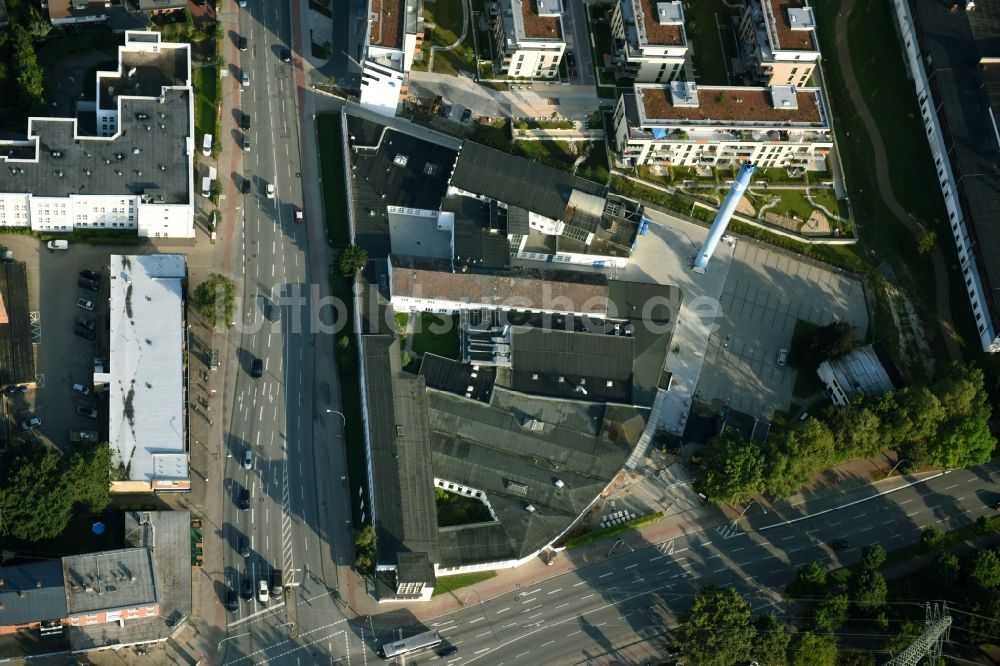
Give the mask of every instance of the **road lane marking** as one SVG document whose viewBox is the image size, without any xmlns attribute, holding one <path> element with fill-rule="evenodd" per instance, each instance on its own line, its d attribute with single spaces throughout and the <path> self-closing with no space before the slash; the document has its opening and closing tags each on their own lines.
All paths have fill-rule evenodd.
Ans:
<svg viewBox="0 0 1000 666">
<path fill-rule="evenodd" d="M 731 552 L 738 552 L 746 548 L 744 547 L 739 547 L 737 548 L 731 549 Z"/>
<path fill-rule="evenodd" d="M 594 596 L 594 593 L 592 593 L 585 596 L 581 597 L 581 600 L 586 599 L 590 597 Z"/>
<path fill-rule="evenodd" d="M 796 535 L 789 535 L 789 536 L 782 538 L 781 541 L 787 541 L 796 538 Z"/>
<path fill-rule="evenodd" d="M 503 609 L 496 612 L 498 615 L 511 609 L 509 608 L 511 607 L 507 607 Z"/>
<path fill-rule="evenodd" d="M 600 575 L 599 578 L 603 578 L 614 574 L 613 570 L 612 572 L 610 572 Z"/>
<path fill-rule="evenodd" d="M 536 598 L 537 597 L 533 597 L 531 598 L 526 600 L 522 600 L 522 604 L 525 604 L 530 603 L 530 602 L 535 600 Z"/>
<path fill-rule="evenodd" d="M 638 566 L 638 563 L 637 563 L 624 567 L 623 571 L 624 570 L 628 570 L 637 566 Z"/>
<path fill-rule="evenodd" d="M 728 567 L 720 567 L 720 568 L 713 571 L 712 573 L 718 573 L 723 571 L 728 570 Z"/>
<path fill-rule="evenodd" d="M 555 641 L 553 640 L 538 646 L 541 648 L 543 648 L 549 645 L 551 645 L 555 643 Z"/>
<path fill-rule="evenodd" d="M 487 631 L 477 635 L 476 638 L 479 638 L 487 635 L 492 632 L 489 631 Z"/>
<path fill-rule="evenodd" d="M 544 614 L 541 612 L 538 613 L 530 616 L 529 615 L 529 620 L 540 616 Z"/>
<path fill-rule="evenodd" d="M 565 602 L 565 603 L 558 605 L 553 609 L 558 609 L 566 606 L 569 605 L 569 602 Z"/>
<path fill-rule="evenodd" d="M 586 582 L 587 581 L 582 581 L 573 585 L 573 587 L 577 587 L 585 584 Z"/>
<path fill-rule="evenodd" d="M 541 591 L 542 589 L 543 588 L 538 588 L 533 590 L 525 592 L 524 594 L 533 594 Z"/>
<path fill-rule="evenodd" d="M 486 618 L 480 617 L 470 621 L 469 624 L 474 624 Z"/>
<path fill-rule="evenodd" d="M 664 555 L 661 555 L 654 557 L 649 560 L 650 562 L 660 560 L 665 558 L 665 556 Z"/>
<path fill-rule="evenodd" d="M 578 630 L 566 635 L 569 637 L 582 633 L 582 631 L 580 630 Z"/>
<path fill-rule="evenodd" d="M 546 594 L 548 595 L 554 594 L 562 590 L 562 588 L 558 588 L 556 589 L 551 591 Z"/>
</svg>

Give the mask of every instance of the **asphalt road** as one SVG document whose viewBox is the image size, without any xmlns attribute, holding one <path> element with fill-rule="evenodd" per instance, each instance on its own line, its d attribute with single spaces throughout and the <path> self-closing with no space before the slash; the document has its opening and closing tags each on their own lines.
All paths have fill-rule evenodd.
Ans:
<svg viewBox="0 0 1000 666">
<path fill-rule="evenodd" d="M 237 237 L 238 265 L 243 264 L 244 292 L 237 317 L 240 340 L 237 350 L 238 371 L 227 451 L 223 528 L 225 577 L 232 589 L 240 590 L 245 579 L 252 582 L 254 599 L 240 598 L 238 611 L 229 614 L 228 635 L 220 645 L 217 663 L 298 663 L 304 654 L 329 657 L 329 663 L 349 650 L 351 637 L 336 627 L 344 620 L 335 602 L 336 568 L 332 566 L 329 541 L 323 534 L 319 510 L 325 503 L 317 489 L 324 470 L 317 473 L 314 455 L 314 341 L 311 304 L 317 301 L 311 289 L 307 226 L 293 221 L 293 206 L 304 207 L 294 63 L 281 62 L 281 49 L 291 48 L 292 24 L 288 6 L 253 2 L 240 12 L 239 33 L 249 41 L 235 68 L 250 75 L 250 85 L 241 89 L 239 110 L 250 115 L 251 149 L 244 153 L 242 176 L 252 182 L 251 193 L 242 196 L 242 235 Z M 259 602 L 256 588 L 275 568 L 282 570 L 286 591 L 278 597 Z M 250 539 L 251 555 L 244 559 L 237 548 L 241 538 Z M 250 493 L 250 509 L 240 510 L 238 498 L 244 489 Z M 251 377 L 252 363 L 259 359 L 264 366 L 261 378 Z M 232 150 L 242 150 L 242 133 L 234 133 Z M 253 453 L 250 469 L 244 468 L 245 451 Z M 267 184 L 275 186 L 274 198 L 267 196 Z"/>
<path fill-rule="evenodd" d="M 934 525 L 946 530 L 969 524 L 981 515 L 989 515 L 1000 496 L 995 467 L 953 472 L 876 498 L 799 519 L 763 514 L 759 506 L 751 505 L 744 519 L 735 524 L 725 524 L 660 543 L 622 543 L 614 546 L 614 552 L 572 551 L 564 555 L 583 560 L 575 571 L 534 584 L 488 601 L 456 592 L 467 608 L 405 629 L 408 635 L 425 627 L 437 630 L 460 652 L 441 659 L 429 653 L 413 657 L 421 663 L 480 664 L 495 666 L 529 663 L 548 664 L 579 664 L 643 663 L 667 656 L 667 625 L 673 626 L 699 588 L 708 584 L 733 585 L 751 600 L 757 613 L 772 606 L 781 614 L 780 592 L 794 577 L 797 567 L 816 560 L 832 566 L 857 562 L 864 547 L 877 543 L 890 550 L 917 542 L 923 528 Z M 835 551 L 830 545 L 845 538 L 848 547 Z"/>
</svg>

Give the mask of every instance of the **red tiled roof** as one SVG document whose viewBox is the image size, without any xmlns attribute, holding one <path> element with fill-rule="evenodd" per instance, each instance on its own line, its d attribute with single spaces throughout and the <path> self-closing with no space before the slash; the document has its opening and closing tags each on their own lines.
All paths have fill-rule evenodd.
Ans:
<svg viewBox="0 0 1000 666">
<path fill-rule="evenodd" d="M 558 17 L 542 16 L 538 14 L 537 0 L 521 0 L 522 12 L 525 35 L 530 38 L 545 39 L 558 39 L 562 37 L 560 29 L 560 22 Z"/>
<path fill-rule="evenodd" d="M 811 36 L 811 30 L 792 30 L 787 10 L 806 7 L 803 0 L 765 0 L 770 2 L 775 19 L 780 49 L 814 50 L 814 46 Z"/>
<path fill-rule="evenodd" d="M 652 120 L 665 119 L 757 121 L 796 122 L 808 122 L 817 123 L 822 120 L 815 93 L 799 91 L 796 97 L 798 109 L 775 109 L 772 105 L 770 92 L 765 89 L 751 88 L 722 89 L 714 88 L 698 88 L 699 107 L 675 107 L 668 87 L 641 88 L 643 106 L 646 118 Z"/>
<path fill-rule="evenodd" d="M 659 45 L 682 45 L 682 26 L 678 24 L 671 24 L 661 25 L 658 21 L 656 11 L 656 4 L 658 0 L 638 0 L 642 7 L 644 22 L 648 43 Z"/>
<path fill-rule="evenodd" d="M 371 23 L 370 43 L 377 46 L 392 47 L 401 47 L 400 36 L 400 29 L 403 9 L 402 0 L 372 0 L 372 13 L 377 16 L 378 20 Z"/>
</svg>

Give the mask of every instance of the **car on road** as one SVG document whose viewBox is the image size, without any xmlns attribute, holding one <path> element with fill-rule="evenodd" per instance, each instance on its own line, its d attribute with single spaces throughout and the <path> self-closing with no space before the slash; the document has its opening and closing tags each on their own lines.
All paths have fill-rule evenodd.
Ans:
<svg viewBox="0 0 1000 666">
<path fill-rule="evenodd" d="M 84 269 L 79 272 L 79 276 L 97 282 L 100 278 L 100 272 L 90 269 Z"/>
<path fill-rule="evenodd" d="M 784 348 L 779 350 L 776 360 L 778 366 L 785 367 L 787 363 L 788 354 L 788 350 Z"/>
<path fill-rule="evenodd" d="M 248 48 L 248 41 L 246 37 L 240 36 L 238 39 L 238 49 L 241 51 L 246 51 Z"/>
<path fill-rule="evenodd" d="M 241 124 L 240 122 L 241 129 L 245 131 L 249 131 L 251 126 L 251 120 L 249 114 L 243 113 L 241 119 Z"/>
<path fill-rule="evenodd" d="M 249 194 L 251 191 L 251 182 L 249 178 L 245 178 L 241 183 L 240 190 L 242 194 Z"/>
<path fill-rule="evenodd" d="M 267 198 L 271 199 L 275 198 L 275 189 L 273 183 L 267 183 L 265 190 Z"/>
<path fill-rule="evenodd" d="M 258 601 L 261 603 L 267 603 L 269 596 L 269 589 L 267 580 L 261 579 L 258 584 Z"/>
<path fill-rule="evenodd" d="M 461 116 L 461 122 L 466 123 L 471 121 L 472 115 L 472 109 L 466 108 L 463 112 Z"/>
<path fill-rule="evenodd" d="M 79 298 L 77 302 L 77 306 L 85 310 L 90 311 L 94 310 L 94 303 L 92 300 L 84 298 Z"/>
<path fill-rule="evenodd" d="M 251 364 L 251 376 L 254 378 L 261 378 L 263 374 L 263 363 L 261 359 L 255 358 Z"/>
<path fill-rule="evenodd" d="M 243 87 L 248 87 L 250 84 L 250 80 L 249 73 L 243 70 L 241 78 L 241 83 Z"/>
<path fill-rule="evenodd" d="M 293 206 L 293 219 L 295 223 L 300 224 L 304 223 L 304 217 L 303 210 L 297 206 Z"/>
<path fill-rule="evenodd" d="M 86 290 L 95 292 L 99 291 L 100 285 L 96 280 L 89 279 L 81 276 L 78 280 L 78 286 Z"/>
<path fill-rule="evenodd" d="M 96 408 L 81 405 L 77 407 L 76 413 L 81 416 L 94 420 L 97 420 L 99 415 Z"/>
<path fill-rule="evenodd" d="M 243 461 L 243 465 L 246 470 L 252 470 L 253 466 L 253 455 L 251 450 L 247 449 L 244 454 Z"/>
<path fill-rule="evenodd" d="M 249 134 L 244 134 L 242 142 L 243 150 L 248 151 L 251 146 L 251 140 Z"/>
<path fill-rule="evenodd" d="M 458 650 L 457 646 L 453 645 L 447 645 L 440 648 L 436 651 L 437 656 L 444 657 L 456 654 Z"/>
<path fill-rule="evenodd" d="M 249 510 L 250 506 L 250 493 L 248 489 L 240 487 L 238 497 L 238 505 L 240 509 L 244 511 Z"/>
<path fill-rule="evenodd" d="M 82 384 L 77 383 L 72 385 L 72 391 L 82 396 L 86 396 L 90 394 L 90 388 Z"/>
<path fill-rule="evenodd" d="M 96 332 L 92 330 L 83 327 L 77 326 L 74 331 L 74 334 L 79 337 L 92 341 L 96 340 Z"/>
<path fill-rule="evenodd" d="M 228 611 L 235 612 L 239 610 L 239 604 L 236 590 L 231 588 L 227 588 L 226 593 L 226 599 L 225 604 Z"/>
<path fill-rule="evenodd" d="M 243 8 L 247 7 L 247 0 L 238 0 L 238 3 L 239 7 Z"/>
<path fill-rule="evenodd" d="M 21 423 L 21 427 L 23 431 L 29 431 L 37 428 L 41 426 L 43 421 L 38 417 L 32 417 L 27 419 Z"/>
<path fill-rule="evenodd" d="M 251 556 L 251 552 L 250 539 L 245 536 L 240 536 L 238 544 L 238 551 L 241 557 L 247 558 Z"/>
<path fill-rule="evenodd" d="M 849 541 L 846 539 L 839 539 L 834 541 L 830 544 L 832 549 L 837 550 L 844 550 L 850 547 Z"/>
<path fill-rule="evenodd" d="M 566 61 L 569 68 L 574 69 L 576 68 L 576 61 L 575 54 L 571 51 L 566 51 Z"/>
<path fill-rule="evenodd" d="M 280 57 L 281 61 L 286 63 L 291 61 L 291 54 L 290 50 L 286 48 L 282 48 L 280 52 Z"/>
<path fill-rule="evenodd" d="M 253 599 L 253 579 L 249 576 L 244 576 L 241 586 L 241 595 L 244 599 L 249 601 Z"/>
<path fill-rule="evenodd" d="M 64 240 L 51 240 L 47 242 L 47 248 L 51 251 L 61 250 L 60 251 L 68 250 L 69 246 L 68 241 Z"/>
<path fill-rule="evenodd" d="M 76 318 L 76 325 L 79 327 L 84 328 L 91 331 L 95 331 L 95 325 L 93 320 L 87 317 L 81 315 Z"/>
</svg>

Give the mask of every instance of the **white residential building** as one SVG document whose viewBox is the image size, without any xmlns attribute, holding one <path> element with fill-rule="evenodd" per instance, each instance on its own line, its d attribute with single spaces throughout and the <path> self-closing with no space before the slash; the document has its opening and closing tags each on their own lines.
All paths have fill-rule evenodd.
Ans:
<svg viewBox="0 0 1000 666">
<path fill-rule="evenodd" d="M 683 71 L 688 52 L 688 44 L 684 23 L 684 13 L 681 1 L 635 0 L 618 0 L 614 8 L 611 21 L 613 62 L 618 76 L 633 79 L 639 83 L 654 83 L 669 82 L 678 78 Z"/>
<path fill-rule="evenodd" d="M 95 386 L 107 385 L 109 390 L 109 440 L 115 464 L 122 464 L 127 472 L 126 479 L 112 484 L 114 492 L 182 492 L 190 490 L 187 444 L 185 357 L 186 324 L 183 297 L 186 268 L 184 255 L 160 254 L 156 255 L 112 255 L 110 264 L 109 367 L 94 375 Z"/>
<path fill-rule="evenodd" d="M 826 158 L 833 146 L 831 129 L 821 92 L 817 89 L 796 89 L 792 86 L 752 87 L 701 87 L 689 82 L 674 82 L 668 85 L 636 84 L 632 92 L 622 95 L 615 110 L 614 127 L 616 160 L 623 165 L 656 165 L 725 167 L 749 160 L 761 167 L 801 167 L 814 170 L 826 169 Z"/>
<path fill-rule="evenodd" d="M 745 7 L 739 27 L 739 38 L 747 60 L 753 64 L 755 77 L 766 85 L 781 85 L 806 86 L 820 58 L 820 52 L 815 37 L 816 24 L 813 9 L 803 0 L 745 0 Z"/>
<path fill-rule="evenodd" d="M 562 19 L 563 6 L 561 0 L 499 0 L 497 14 L 493 19 L 493 29 L 495 64 L 496 71 L 516 78 L 556 78 L 559 73 L 559 65 L 566 49 Z"/>
<path fill-rule="evenodd" d="M 192 179 L 194 146 L 193 97 L 190 79 L 190 44 L 161 43 L 159 32 L 128 31 L 125 45 L 120 47 L 118 72 L 97 72 L 94 128 L 83 129 L 76 118 L 29 118 L 27 140 L 0 142 L 0 227 L 24 227 L 43 232 L 70 232 L 81 229 L 128 229 L 146 237 L 194 237 Z"/>
<path fill-rule="evenodd" d="M 400 100 L 406 98 L 407 87 L 405 81 L 415 56 L 420 54 L 423 41 L 422 22 L 420 15 L 421 0 L 369 0 L 368 13 L 369 21 L 365 44 L 365 60 L 362 67 L 362 75 L 360 101 L 361 105 L 385 116 L 393 117 Z"/>
</svg>

